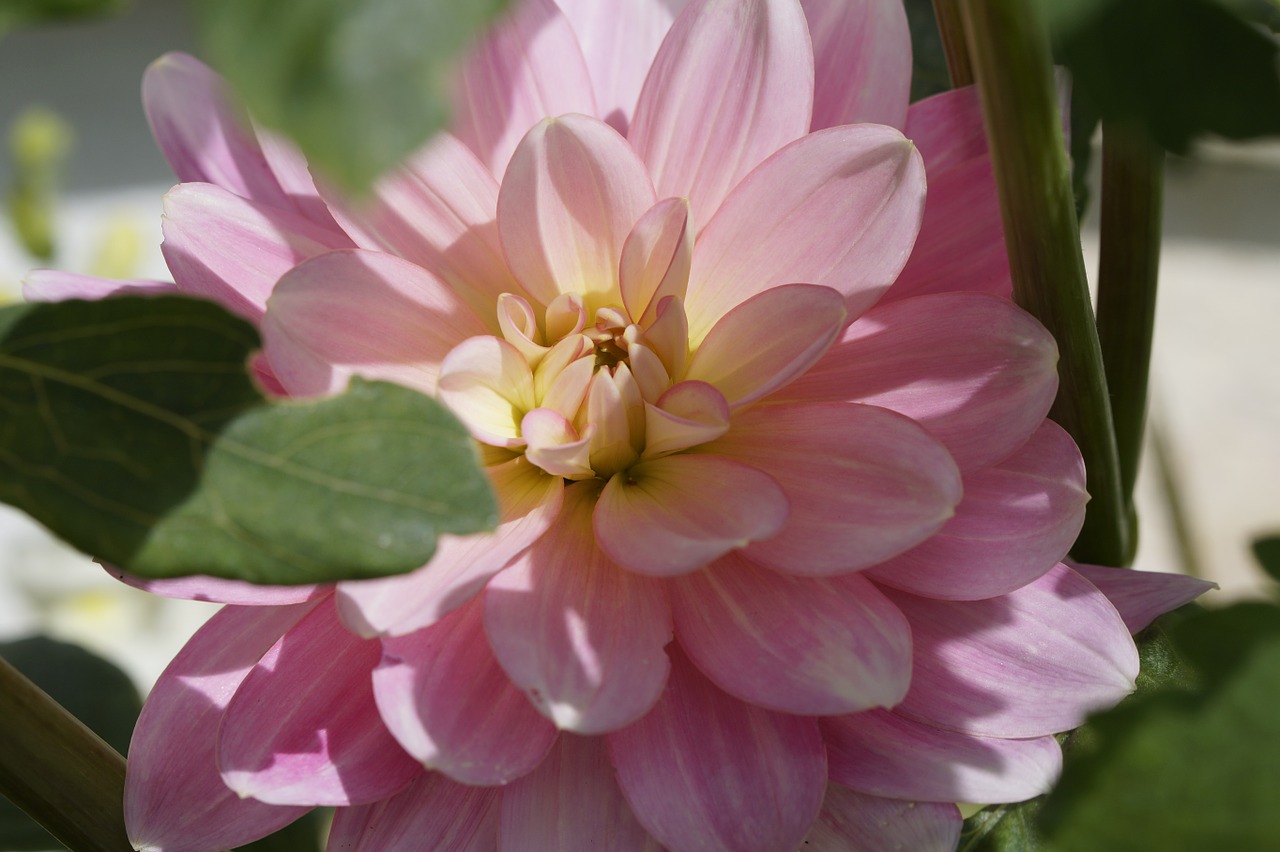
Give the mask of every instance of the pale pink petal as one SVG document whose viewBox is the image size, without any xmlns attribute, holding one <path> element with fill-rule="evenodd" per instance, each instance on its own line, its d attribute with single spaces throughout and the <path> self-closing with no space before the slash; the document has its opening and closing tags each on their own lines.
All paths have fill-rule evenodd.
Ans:
<svg viewBox="0 0 1280 852">
<path fill-rule="evenodd" d="M 646 403 L 645 449 L 642 458 L 654 458 L 709 442 L 726 433 L 730 427 L 730 415 L 729 406 L 723 395 L 710 384 L 694 381 L 685 381 L 671 387 L 658 398 L 657 405 Z M 633 363 L 635 358 L 633 346 Z"/>
<path fill-rule="evenodd" d="M 725 691 L 750 703 L 783 712 L 816 716 L 832 715 L 897 704 L 906 694 L 910 682 L 911 634 L 906 618 L 867 580 L 855 574 L 829 578 L 793 578 L 757 566 L 732 553 L 704 569 L 674 580 L 669 588 L 676 633 L 682 648 L 704 673 Z"/>
<path fill-rule="evenodd" d="M 603 738 L 585 738 L 566 733 L 561 735 L 557 745 L 535 771 L 512 784 L 503 791 L 499 852 L 598 852 L 602 850 L 624 850 L 628 852 L 661 852 L 661 847 L 638 823 L 619 789 Z"/>
<path fill-rule="evenodd" d="M 440 367 L 438 382 L 440 399 L 467 427 L 475 439 L 495 447 L 521 447 L 526 443 L 521 434 L 522 418 L 536 406 L 534 378 L 528 362 L 517 348 L 504 340 L 490 336 L 474 336 L 451 349 Z"/>
<path fill-rule="evenodd" d="M 562 513 L 556 524 L 488 585 L 485 594 L 485 628 L 497 660 L 538 709 L 563 730 L 597 734 L 627 725 L 650 709 L 661 691 L 670 665 L 663 649 L 673 636 L 669 607 L 660 584 L 619 569 L 596 546 L 590 528 L 595 485 L 580 484 L 567 488 Z"/>
<path fill-rule="evenodd" d="M 913 852 L 954 852 L 960 840 L 963 820 L 956 805 L 949 802 L 916 802 L 875 797 L 831 783 L 827 789 L 822 811 L 801 848 L 806 852 L 849 852 L 853 850 L 909 850 Z"/>
<path fill-rule="evenodd" d="M 339 234 L 344 233 L 317 188 L 304 155 L 290 140 L 283 136 L 266 130 L 260 126 L 254 126 L 255 134 L 264 156 L 279 185 L 293 207 L 306 218 Z M 343 247 L 354 247 L 355 243 L 348 239 Z"/>
<path fill-rule="evenodd" d="M 405 636 L 382 639 L 383 658 L 373 673 L 374 696 L 384 722 L 402 747 L 429 769 L 437 769 L 462 784 L 503 785 L 531 771 L 542 760 L 556 739 L 557 730 L 533 709 L 523 693 L 515 687 L 493 657 L 483 631 L 483 602 L 474 600 L 432 626 Z"/>
<path fill-rule="evenodd" d="M 603 3 L 598 0 L 556 0 L 572 24 L 590 72 L 598 116 L 621 132 L 626 133 L 640 91 L 655 56 L 675 17 L 686 4 L 688 0 L 630 0 L 624 3 Z"/>
<path fill-rule="evenodd" d="M 964 476 L 964 496 L 953 517 L 939 532 L 912 550 L 869 569 L 868 575 L 876 581 L 927 597 L 957 600 L 981 599 L 1012 592 L 1045 573 L 1066 556 L 1083 524 L 1087 496 L 1083 461 L 1069 434 L 1048 419 L 1022 448 L 1000 464 Z"/>
<path fill-rule="evenodd" d="M 292 209 L 293 205 L 273 173 L 258 143 L 247 115 L 235 100 L 228 86 L 217 74 L 192 56 L 175 52 L 166 54 L 152 63 L 144 75 L 142 87 L 143 104 L 156 141 L 180 182 L 210 182 L 231 193 L 270 207 Z"/>
<path fill-rule="evenodd" d="M 929 184 L 924 220 L 912 255 L 885 300 L 950 291 L 982 292 L 1008 298 L 1012 287 L 998 199 L 976 88 L 970 87 L 938 94 L 909 107 L 905 134 L 916 144 L 924 158 Z"/>
<path fill-rule="evenodd" d="M 596 114 L 589 73 L 573 29 L 552 0 L 523 0 L 512 5 L 512 11 L 471 50 L 457 77 L 452 116 L 454 133 L 484 161 L 496 177 L 501 178 L 518 143 L 529 128 L 545 118 L 571 113 Z"/>
<path fill-rule="evenodd" d="M 712 455 L 673 455 L 640 463 L 606 483 L 594 515 L 594 530 L 601 549 L 620 565 L 632 571 L 659 576 L 672 576 L 696 570 L 725 554 L 776 534 L 788 517 L 788 501 L 771 477 L 749 466 Z"/>
<path fill-rule="evenodd" d="M 828 575 L 863 569 L 905 551 L 932 535 L 951 517 L 962 496 L 960 475 L 946 450 L 921 427 L 901 415 L 878 407 L 844 403 L 762 405 L 739 414 L 727 435 L 701 448 L 761 470 L 777 481 L 792 508 L 784 528 L 774 537 L 752 543 L 745 555 L 774 569 L 801 575 Z"/>
<path fill-rule="evenodd" d="M 215 577 L 196 575 L 164 579 L 151 579 L 129 574 L 111 565 L 102 565 L 106 571 L 121 582 L 157 595 L 178 599 L 207 601 L 231 604 L 257 606 L 276 606 L 306 602 L 328 594 L 333 587 L 319 585 L 269 586 Z"/>
<path fill-rule="evenodd" d="M 208 298 L 256 322 L 261 317 L 266 302 L 279 278 L 303 260 L 345 246 L 350 242 L 291 211 L 271 207 L 238 196 L 210 184 L 183 183 L 173 188 L 164 198 L 162 253 L 180 292 Z"/>
<path fill-rule="evenodd" d="M 897 130 L 875 124 L 833 128 L 809 135 L 783 149 L 742 180 L 701 234 L 694 257 L 686 303 L 692 339 L 699 342 L 723 314 L 752 295 L 781 284 L 804 283 L 831 287 L 844 295 L 850 319 L 857 317 L 874 304 L 897 277 L 915 241 L 924 207 L 926 175 L 919 155 Z"/>
<path fill-rule="evenodd" d="M 431 625 L 478 594 L 487 582 L 546 531 L 559 514 L 564 485 L 561 477 L 549 476 L 520 457 L 486 469 L 500 506 L 500 525 L 492 532 L 466 536 L 440 535 L 435 554 L 427 565 L 409 574 L 368 580 L 339 583 L 336 607 L 347 626 L 361 635 L 402 635 Z"/>
<path fill-rule="evenodd" d="M 441 852 L 494 852 L 498 843 L 499 809 L 502 793 L 500 788 L 464 785 L 452 781 L 440 773 L 427 772 L 398 794 L 367 805 L 339 808 L 335 813 L 326 848 L 327 852 L 415 852 L 419 850 L 437 850 Z"/>
<path fill-rule="evenodd" d="M 621 136 L 600 121 L 581 115 L 566 115 L 534 125 L 512 158 L 498 198 L 498 226 L 510 270 L 533 298 L 547 305 L 562 292 L 580 293 L 590 313 L 599 307 L 619 303 L 619 267 L 623 245 L 635 224 L 656 201 L 646 170 Z"/>
<path fill-rule="evenodd" d="M 731 408 L 742 406 L 770 394 L 804 372 L 824 354 L 844 327 L 846 315 L 842 295 L 831 288 L 804 284 L 779 286 L 754 295 L 732 309 L 717 321 L 693 355 L 685 374 L 685 379 L 709 383 L 722 393 Z"/>
<path fill-rule="evenodd" d="M 813 84 L 812 50 L 806 22 L 798 3 L 780 3 L 763 0 L 692 1 L 676 20 L 658 52 L 640 94 L 628 138 L 648 166 L 661 197 L 688 197 L 696 231 L 708 223 L 732 188 L 764 159 L 807 132 L 811 115 Z"/>
<path fill-rule="evenodd" d="M 215 760 L 214 731 L 229 701 L 247 674 L 277 641 L 316 605 L 311 603 L 288 607 L 226 607 L 219 611 L 192 637 L 156 682 L 134 729 L 125 784 L 124 813 L 129 837 L 135 848 L 153 850 L 224 849 L 244 844 L 270 833 L 300 817 L 308 807 L 277 807 L 238 797 L 222 782 Z"/>
<path fill-rule="evenodd" d="M 500 295 L 520 289 L 506 267 L 496 225 L 498 184 L 485 166 L 458 139 L 446 133 L 439 133 L 406 163 L 377 182 L 366 199 L 346 200 L 331 192 L 325 194 L 336 217 L 361 247 L 388 251 L 427 269 L 451 288 L 486 324 L 494 324 L 494 307 Z"/>
<path fill-rule="evenodd" d="M 858 123 L 875 123 L 901 128 L 906 119 L 912 69 L 911 37 L 904 5 L 900 0 L 801 0 L 813 41 L 815 72 L 814 108 L 811 129 L 815 131 L 833 126 Z"/>
<path fill-rule="evenodd" d="M 1042 577 L 1014 593 L 979 601 L 941 601 L 883 589 L 911 622 L 915 642 L 911 691 L 896 711 L 905 716 L 940 727 L 982 736 L 1007 737 L 1035 737 L 1076 728 L 1089 712 L 1115 704 L 1133 690 L 1139 660 L 1132 640 L 1116 609 L 1089 582 L 1061 564 Z"/>
<path fill-rule="evenodd" d="M 115 280 L 50 269 L 38 269 L 28 273 L 22 282 L 22 295 L 26 302 L 54 302 L 72 299 L 84 299 L 93 300 L 115 296 L 178 295 L 173 284 L 167 282 L 136 280 Z"/>
<path fill-rule="evenodd" d="M 1008 739 L 976 736 L 937 728 L 880 709 L 862 713 L 823 719 L 822 728 L 827 748 L 831 780 L 866 793 L 903 799 L 981 803 L 1001 803 L 1021 801 L 1048 791 L 1062 769 L 1062 752 L 1052 735 L 1029 739 Z"/>
<path fill-rule="evenodd" d="M 238 795 L 276 804 L 340 805 L 363 804 L 393 795 L 421 773 L 421 767 L 401 749 L 384 726 L 375 704 L 370 675 L 382 655 L 379 641 L 358 638 L 347 631 L 338 618 L 330 598 L 325 600 L 273 645 L 243 681 L 227 708 L 218 731 L 218 764 L 225 784 Z"/>
<path fill-rule="evenodd" d="M 859 319 L 813 368 L 778 394 L 781 398 L 811 400 L 854 400 L 896 410 L 919 422 L 946 446 L 962 470 L 968 471 L 1001 461 L 1022 445 L 1042 422 L 1057 392 L 1057 347 L 1052 337 L 1034 318 L 1007 301 L 986 295 L 956 293 L 931 296 L 880 305 Z"/>
<path fill-rule="evenodd" d="M 620 284 L 622 303 L 632 321 L 647 328 L 656 317 L 657 307 L 667 296 L 685 297 L 693 249 L 693 233 L 690 220 L 688 200 L 683 198 L 668 198 L 660 201 L 643 215 L 625 241 L 620 260 Z"/>
<path fill-rule="evenodd" d="M 746 849 L 791 852 L 799 847 L 821 806 L 827 775 L 826 757 L 816 719 L 775 713 L 730 697 L 700 674 L 681 653 L 673 654 L 671 677 L 658 705 L 635 724 L 609 735 L 608 742 L 620 787 L 642 825 L 671 852 L 727 852 Z"/>
<path fill-rule="evenodd" d="M 486 333 L 486 326 L 442 282 L 420 267 L 391 255 L 361 250 L 347 250 L 322 255 L 287 272 L 276 287 L 263 322 L 264 349 L 277 377 L 292 394 L 305 396 L 336 392 L 344 388 L 352 375 L 393 381 L 433 394 L 440 367 L 447 353 L 465 338 Z"/>
<path fill-rule="evenodd" d="M 1149 625 L 1159 616 L 1192 601 L 1209 590 L 1219 588 L 1216 583 L 1184 575 L 1080 564 L 1071 564 L 1073 569 L 1100 590 L 1117 609 L 1130 632 L 1137 633 Z"/>
</svg>

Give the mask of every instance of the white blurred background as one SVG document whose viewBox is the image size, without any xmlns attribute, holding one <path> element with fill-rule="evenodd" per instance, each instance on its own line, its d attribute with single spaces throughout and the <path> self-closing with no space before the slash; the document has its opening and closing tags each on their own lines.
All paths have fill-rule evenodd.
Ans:
<svg viewBox="0 0 1280 852">
<path fill-rule="evenodd" d="M 1207 145 L 1195 161 L 1171 161 L 1166 188 L 1166 233 L 1152 381 L 1152 420 L 1164 437 L 1184 515 L 1181 545 L 1169 507 L 1169 485 L 1148 453 L 1140 484 L 1142 539 L 1137 567 L 1148 570 L 1197 570 L 1222 585 L 1219 601 L 1264 593 L 1265 584 L 1247 549 L 1251 538 L 1280 529 L 1280 217 L 1280 144 Z M 168 278 L 158 250 L 160 199 L 173 179 L 151 140 L 139 100 L 139 83 L 146 64 L 169 49 L 191 49 L 193 38 L 183 3 L 137 0 L 129 14 L 111 20 L 19 31 L 0 42 L 0 132 L 7 134 L 21 111 L 38 103 L 55 111 L 75 132 L 56 218 L 60 268 L 121 277 Z M 214 609 L 210 604 L 164 601 L 117 584 L 85 556 L 67 550 L 17 512 L 0 505 L 0 641 L 40 632 L 84 645 L 124 667 L 144 693 L 179 646 Z M 0 300 L 18 300 L 21 278 L 36 262 L 0 227 Z M 1096 214 L 1085 227 L 1085 247 L 1092 266 L 1096 255 Z M 0 186 L 9 184 L 8 164 L 0 165 Z"/>
</svg>

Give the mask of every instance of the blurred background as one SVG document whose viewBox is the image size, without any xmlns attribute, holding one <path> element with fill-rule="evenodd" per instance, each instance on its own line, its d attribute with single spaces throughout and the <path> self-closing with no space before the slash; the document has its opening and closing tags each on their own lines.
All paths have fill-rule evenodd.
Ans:
<svg viewBox="0 0 1280 852">
<path fill-rule="evenodd" d="M 1266 584 L 1248 549 L 1252 539 L 1280 530 L 1280 279 L 1280 143 L 1202 144 L 1191 159 L 1168 160 L 1162 276 L 1152 375 L 1151 428 L 1139 489 L 1141 532 L 1138 569 L 1194 572 L 1219 583 L 1223 590 L 1206 604 L 1262 594 Z M 174 180 L 154 145 L 140 105 L 139 84 L 146 65 L 167 50 L 196 50 L 187 5 L 169 0 L 136 0 L 125 14 L 103 19 L 23 28 L 4 35 L 0 47 L 0 131 L 5 149 L 0 160 L 0 184 L 12 204 L 16 159 L 33 158 L 56 183 L 56 205 L 47 213 L 54 241 L 48 259 L 35 257 L 6 220 L 0 227 L 0 301 L 19 300 L 22 278 L 32 267 L 49 266 L 106 277 L 168 278 L 159 250 L 161 197 Z M 83 645 L 121 666 L 143 694 L 183 642 L 215 608 L 207 603 L 165 601 L 120 585 L 86 557 L 62 547 L 19 513 L 0 504 L 0 642 L 39 633 Z M 1084 245 L 1091 267 L 1096 256 L 1096 206 L 1084 219 Z"/>
</svg>

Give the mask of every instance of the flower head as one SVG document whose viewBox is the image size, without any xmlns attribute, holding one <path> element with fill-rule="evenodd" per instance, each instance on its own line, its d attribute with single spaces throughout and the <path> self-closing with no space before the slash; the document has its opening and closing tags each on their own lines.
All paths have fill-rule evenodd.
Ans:
<svg viewBox="0 0 1280 852">
<path fill-rule="evenodd" d="M 212 297 L 261 324 L 266 350 L 258 368 L 268 384 L 294 396 L 335 391 L 353 374 L 398 381 L 438 396 L 471 430 L 503 508 L 493 534 L 444 538 L 433 561 L 411 575 L 325 587 L 263 588 L 201 578 L 140 584 L 159 592 L 228 601 L 157 683 L 132 747 L 128 810 L 133 839 L 147 848 L 223 848 L 263 835 L 312 805 L 338 805 L 330 848 L 673 849 L 948 848 L 960 826 L 954 801 L 1007 802 L 1043 792 L 1060 766 L 1055 734 L 1131 691 L 1138 660 L 1121 614 L 1087 578 L 1061 563 L 1084 518 L 1084 474 L 1076 446 L 1046 415 L 1056 389 L 1056 346 L 1043 327 L 1008 301 L 1008 270 L 975 98 L 961 90 L 907 108 L 909 49 L 897 0 L 522 1 L 476 50 L 460 74 L 455 124 L 357 203 L 314 186 L 297 154 L 279 140 L 244 129 L 213 75 L 189 57 L 166 57 L 150 70 L 144 92 L 157 137 L 183 182 L 166 197 L 165 253 L 179 289 Z M 1133 613 L 1152 608 L 1146 587 L 1120 598 Z M 92 285 L 47 276 L 32 282 L 37 290 Z"/>
</svg>

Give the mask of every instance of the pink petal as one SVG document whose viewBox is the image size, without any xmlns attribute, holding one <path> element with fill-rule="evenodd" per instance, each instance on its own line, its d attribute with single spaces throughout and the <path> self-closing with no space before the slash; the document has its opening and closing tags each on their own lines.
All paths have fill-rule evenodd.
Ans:
<svg viewBox="0 0 1280 852">
<path fill-rule="evenodd" d="M 728 404 L 721 393 L 708 383 L 693 381 L 684 381 L 671 387 L 661 394 L 656 405 L 646 402 L 645 449 L 642 458 L 653 458 L 709 442 L 726 433 L 730 427 L 730 413 Z M 636 347 L 632 346 L 632 358 L 634 364 Z"/>
<path fill-rule="evenodd" d="M 528 362 L 516 347 L 504 340 L 490 336 L 476 336 L 467 339 L 449 351 L 439 369 L 438 385 L 440 399 L 467 427 L 476 440 L 495 447 L 522 447 L 527 443 L 521 433 L 522 418 L 536 406 L 534 378 Z"/>
<path fill-rule="evenodd" d="M 583 295 L 589 312 L 619 301 L 619 267 L 623 245 L 636 222 L 657 201 L 643 165 L 616 131 L 597 120 L 581 115 L 567 115 L 537 124 L 529 131 L 512 157 L 498 200 L 498 227 L 511 271 L 532 297 L 546 305 L 563 291 Z"/>
<path fill-rule="evenodd" d="M 38 269 L 28 273 L 22 282 L 22 296 L 26 302 L 53 302 L 71 299 L 88 299 L 93 300 L 114 296 L 177 295 L 177 291 L 171 283 L 156 281 L 106 279 L 58 270 Z"/>
<path fill-rule="evenodd" d="M 732 409 L 764 397 L 793 380 L 820 359 L 844 327 L 846 316 L 843 299 L 838 292 L 827 287 L 802 284 L 781 286 L 759 293 L 736 306 L 717 321 L 695 352 L 688 366 L 685 379 L 709 383 L 723 394 Z"/>
<path fill-rule="evenodd" d="M 258 143 L 247 115 L 235 100 L 225 82 L 214 72 L 194 57 L 177 52 L 166 54 L 151 64 L 144 75 L 142 87 L 143 104 L 156 141 L 182 183 L 203 182 L 214 184 L 231 193 L 269 207 L 290 210 L 293 205 L 273 173 Z"/>
<path fill-rule="evenodd" d="M 1123 569 L 1083 564 L 1071 564 L 1072 569 L 1098 588 L 1117 609 L 1130 632 L 1136 634 L 1161 615 L 1188 603 L 1207 591 L 1219 588 L 1216 583 L 1184 575 Z"/>
<path fill-rule="evenodd" d="M 564 485 L 562 478 L 548 476 L 521 457 L 486 468 L 500 505 L 500 524 L 494 532 L 467 536 L 441 535 L 430 563 L 407 575 L 338 584 L 337 609 L 349 628 L 362 635 L 402 635 L 432 625 L 473 598 L 489 580 L 544 533 L 559 515 Z"/>
<path fill-rule="evenodd" d="M 847 124 L 873 123 L 902 128 L 907 115 L 912 67 L 911 39 L 905 8 L 901 0 L 801 0 L 812 38 L 815 64 L 815 85 L 812 130 Z"/>
<path fill-rule="evenodd" d="M 633 322 L 647 328 L 656 319 L 657 307 L 667 295 L 684 299 L 693 251 L 693 233 L 690 221 L 688 199 L 668 198 L 660 201 L 642 216 L 624 242 L 620 263 L 620 286 L 622 302 Z"/>
<path fill-rule="evenodd" d="M 1062 564 L 1041 578 L 1008 595 L 977 601 L 958 602 L 934 600 L 891 590 L 883 590 L 911 621 L 915 646 L 911 692 L 897 709 L 904 716 L 940 727 L 981 736 L 1006 737 L 1035 737 L 1076 728 L 1089 712 L 1113 705 L 1133 690 L 1139 660 L 1131 638 L 1115 608 L 1092 585 Z"/>
<path fill-rule="evenodd" d="M 802 849 L 817 852 L 845 852 L 849 850 L 909 850 L 913 852 L 953 852 L 959 843 L 963 820 L 956 806 L 948 802 L 916 802 L 874 797 L 834 784 L 829 784 L 821 811 Z"/>
<path fill-rule="evenodd" d="M 388 251 L 425 268 L 450 287 L 486 323 L 494 323 L 494 307 L 501 294 L 519 290 L 506 266 L 496 226 L 498 184 L 485 166 L 458 139 L 446 133 L 439 133 L 404 165 L 378 181 L 367 198 L 356 201 L 343 200 L 333 193 L 326 193 L 335 216 L 361 247 Z"/>
<path fill-rule="evenodd" d="M 862 713 L 821 720 L 832 780 L 866 793 L 901 799 L 998 803 L 1021 801 L 1048 791 L 1062 769 L 1062 753 L 1054 737 L 1046 736 L 1030 739 L 1010 739 L 979 737 L 929 726 L 883 710 L 872 710 Z"/>
<path fill-rule="evenodd" d="M 304 155 L 290 140 L 285 137 L 256 126 L 254 132 L 269 167 L 291 205 L 306 218 L 338 234 L 344 234 L 317 188 Z M 354 247 L 355 243 L 348 238 L 342 247 Z"/>
<path fill-rule="evenodd" d="M 923 156 L 930 186 L 923 221 L 913 254 L 885 299 L 897 299 L 911 296 L 954 291 L 981 292 L 1008 298 L 1011 293 L 1011 281 L 998 200 L 976 89 L 972 87 L 942 93 L 910 106 L 904 133 L 916 144 Z"/>
<path fill-rule="evenodd" d="M 274 643 L 314 607 L 314 603 L 288 607 L 225 607 L 213 616 L 190 640 L 157 681 L 138 720 L 130 747 L 124 806 L 129 839 L 137 849 L 225 849 L 253 841 L 299 818 L 308 807 L 277 807 L 238 797 L 223 783 L 215 762 L 215 733 L 220 717 L 245 676 Z"/>
<path fill-rule="evenodd" d="M 675 17 L 688 0 L 630 0 L 624 3 L 607 4 L 594 0 L 556 0 L 570 21 L 577 36 L 588 67 L 595 94 L 596 114 L 620 132 L 626 133 L 640 91 L 655 56 Z"/>
<path fill-rule="evenodd" d="M 648 166 L 661 197 L 689 197 L 695 230 L 708 223 L 731 189 L 756 166 L 780 148 L 807 133 L 810 121 L 813 86 L 812 54 L 807 25 L 798 4 L 748 0 L 722 2 L 694 1 L 679 15 L 659 49 L 638 100 L 628 139 Z"/>
<path fill-rule="evenodd" d="M 595 545 L 590 526 L 595 490 L 589 483 L 568 487 L 558 523 L 488 584 L 485 594 L 485 628 L 497 660 L 538 709 L 563 730 L 597 734 L 627 725 L 649 710 L 661 692 L 669 667 L 663 648 L 673 636 L 669 608 L 660 584 L 618 569 Z"/>
<path fill-rule="evenodd" d="M 596 114 L 590 76 L 571 25 L 551 0 L 522 0 L 472 51 L 458 73 L 453 110 L 454 133 L 486 163 L 496 178 L 501 178 L 514 151 L 526 131 L 545 118 L 570 113 Z"/>
<path fill-rule="evenodd" d="M 374 694 L 382 718 L 401 746 L 429 769 L 435 769 L 464 784 L 503 785 L 531 771 L 546 755 L 556 738 L 556 729 L 534 710 L 522 692 L 515 688 L 492 655 L 483 631 L 483 604 L 474 600 L 432 626 L 405 636 L 382 640 L 383 659 L 373 673 Z"/>
<path fill-rule="evenodd" d="M 226 709 L 218 734 L 218 762 L 224 783 L 240 796 L 276 804 L 339 805 L 364 804 L 395 794 L 421 772 L 421 767 L 399 747 L 383 724 L 374 701 L 370 675 L 381 656 L 379 641 L 356 638 L 344 628 L 328 598 L 280 639 L 245 678 Z"/>
<path fill-rule="evenodd" d="M 230 604 L 257 606 L 277 606 L 306 602 L 328 594 L 332 590 L 331 586 L 304 585 L 294 586 L 270 586 L 201 575 L 193 575 L 168 579 L 149 579 L 126 573 L 113 566 L 103 565 L 108 573 L 125 584 L 154 594 L 177 599 L 209 601 Z"/>
<path fill-rule="evenodd" d="M 1057 347 L 1052 337 L 1035 319 L 1009 302 L 990 296 L 957 293 L 931 296 L 880 305 L 859 319 L 813 368 L 782 391 L 779 397 L 808 400 L 853 400 L 890 408 L 916 420 L 947 447 L 961 469 L 967 471 L 1001 461 L 1023 444 L 1044 419 L 1057 391 Z"/>
<path fill-rule="evenodd" d="M 953 517 L 939 532 L 912 550 L 868 570 L 875 581 L 927 597 L 968 601 L 1010 593 L 1041 576 L 1066 556 L 1083 524 L 1087 496 L 1083 461 L 1071 437 L 1060 427 L 1047 419 L 1022 449 L 998 465 L 964 476 L 964 496 Z"/>
<path fill-rule="evenodd" d="M 868 580 L 856 575 L 827 578 L 793 578 L 758 567 L 733 553 L 703 570 L 673 580 L 669 588 L 676 633 L 682 647 L 705 675 L 727 692 L 749 703 L 788 713 L 817 716 L 855 712 L 873 707 L 890 707 L 901 701 L 910 685 L 911 633 L 906 619 Z"/>
<path fill-rule="evenodd" d="M 619 784 L 641 824 L 671 852 L 749 850 L 791 852 L 798 848 L 821 807 L 827 772 L 825 752 L 815 719 L 775 713 L 728 696 L 697 672 L 683 654 L 674 653 L 668 685 L 655 708 L 635 724 L 609 735 L 608 741 Z"/>
<path fill-rule="evenodd" d="M 799 282 L 831 287 L 845 296 L 849 318 L 856 318 L 876 302 L 897 277 L 915 241 L 924 207 L 925 175 L 919 154 L 895 129 L 871 125 L 831 128 L 808 136 L 784 148 L 745 178 L 734 190 L 700 236 L 691 271 L 687 302 L 692 341 L 700 341 L 719 317 L 754 294 L 779 285 Z"/>
<path fill-rule="evenodd" d="M 886 409 L 854 404 L 762 405 L 739 414 L 727 435 L 703 448 L 761 470 L 778 482 L 791 507 L 786 524 L 776 536 L 752 543 L 745 554 L 754 561 L 791 574 L 828 575 L 863 569 L 903 552 L 936 532 L 952 515 L 961 498 L 961 478 L 948 454 L 927 432 L 911 421 Z"/>
<path fill-rule="evenodd" d="M 439 773 L 429 772 L 420 776 L 405 789 L 395 795 L 367 805 L 341 808 L 336 811 L 326 847 L 331 852 L 388 852 L 392 850 L 439 850 L 443 852 L 494 852 L 498 844 L 499 804 L 502 794 L 498 788 L 457 784 Z"/>
<path fill-rule="evenodd" d="M 661 852 L 661 848 L 638 823 L 619 789 L 603 738 L 586 738 L 563 733 L 557 745 L 535 771 L 512 784 L 502 793 L 500 852 L 597 852 L 601 850 L 625 850 L 629 852 Z"/>
<path fill-rule="evenodd" d="M 342 390 L 352 375 L 393 381 L 433 394 L 441 363 L 448 352 L 467 337 L 486 334 L 486 326 L 441 282 L 426 270 L 393 256 L 370 251 L 348 250 L 323 255 L 290 270 L 277 284 L 263 322 L 264 348 L 278 378 L 293 395 L 318 395 Z"/>
<path fill-rule="evenodd" d="M 345 238 L 326 230 L 295 213 L 241 198 L 214 185 L 186 183 L 173 188 L 165 197 L 162 252 L 180 292 L 208 298 L 256 322 L 261 316 L 266 302 L 279 278 L 303 260 L 349 244 Z"/>
<path fill-rule="evenodd" d="M 632 571 L 659 576 L 673 576 L 698 569 L 725 554 L 757 540 L 775 535 L 787 519 L 789 504 L 772 478 L 749 466 L 712 455 L 674 455 L 643 462 L 614 477 L 605 485 L 594 515 L 594 530 L 601 549 L 615 562 Z"/>
</svg>

